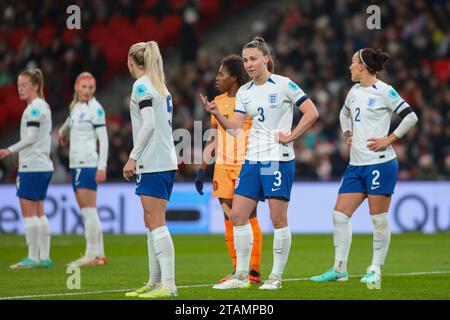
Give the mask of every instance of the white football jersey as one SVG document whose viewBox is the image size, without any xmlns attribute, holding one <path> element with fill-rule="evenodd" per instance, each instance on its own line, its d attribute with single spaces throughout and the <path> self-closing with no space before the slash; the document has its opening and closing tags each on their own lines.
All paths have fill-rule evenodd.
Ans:
<svg viewBox="0 0 450 320">
<path fill-rule="evenodd" d="M 273 73 L 265 84 L 259 85 L 255 85 L 252 81 L 240 87 L 237 93 L 236 98 L 235 112 L 239 112 L 244 114 L 248 114 L 252 120 L 252 125 L 250 131 L 246 159 L 250 161 L 289 161 L 295 158 L 293 147 L 293 142 L 286 144 L 282 144 L 275 141 L 275 136 L 277 132 L 283 132 L 289 134 L 292 127 L 294 106 L 300 106 L 307 98 L 302 89 L 288 78 Z"/>
<path fill-rule="evenodd" d="M 139 103 L 146 100 L 152 100 L 151 104 L 154 111 L 155 119 L 155 127 L 151 138 L 144 149 L 142 154 L 137 160 L 136 168 L 138 174 L 143 173 L 160 172 L 164 171 L 177 170 L 178 167 L 172 131 L 172 117 L 173 111 L 172 98 L 170 94 L 164 97 L 160 97 L 159 93 L 153 87 L 148 76 L 144 75 L 135 81 L 132 91 L 130 103 L 130 113 L 132 125 L 133 139 L 133 144 L 136 145 L 138 135 L 143 123 Z"/>
<path fill-rule="evenodd" d="M 386 162 L 396 158 L 395 151 L 391 145 L 382 151 L 371 151 L 367 146 L 369 138 L 379 138 L 388 136 L 391 122 L 391 117 L 393 112 L 399 113 L 409 106 L 391 86 L 379 80 L 373 85 L 369 87 L 362 87 L 359 83 L 354 85 L 349 92 L 345 100 L 345 105 L 342 107 L 350 110 L 352 122 L 352 131 L 353 135 L 350 153 L 350 164 L 356 166 L 376 164 Z"/>
<path fill-rule="evenodd" d="M 70 113 L 70 147 L 69 156 L 70 162 L 69 164 L 70 168 L 103 167 L 102 168 L 106 167 L 106 163 L 102 164 L 99 164 L 99 156 L 97 150 L 97 135 L 95 129 L 106 125 L 105 112 L 101 104 L 93 97 L 92 99 L 86 102 L 77 102 L 72 109 Z"/>
<path fill-rule="evenodd" d="M 26 135 L 28 126 L 35 126 L 39 128 L 38 135 L 36 142 L 29 146 L 19 152 L 19 172 L 38 172 L 53 171 L 53 164 L 50 158 L 51 142 L 52 121 L 50 108 L 46 101 L 40 98 L 36 98 L 27 106 L 22 115 L 20 129 L 20 136 L 22 140 Z"/>
</svg>

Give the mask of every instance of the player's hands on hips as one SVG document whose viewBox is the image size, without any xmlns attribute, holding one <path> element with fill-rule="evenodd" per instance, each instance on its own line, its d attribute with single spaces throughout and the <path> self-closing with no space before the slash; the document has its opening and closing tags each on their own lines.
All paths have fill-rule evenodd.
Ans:
<svg viewBox="0 0 450 320">
<path fill-rule="evenodd" d="M 9 156 L 13 153 L 8 149 L 0 149 L 0 160 L 2 160 L 8 156 Z"/>
<path fill-rule="evenodd" d="M 203 187 L 205 176 L 205 169 L 199 168 L 195 179 L 195 186 L 197 190 L 200 195 L 203 195 Z"/>
<path fill-rule="evenodd" d="M 68 139 L 66 137 L 62 136 L 58 136 L 59 145 L 63 147 L 67 145 L 68 143 Z"/>
<path fill-rule="evenodd" d="M 368 148 L 373 151 L 381 151 L 386 149 L 390 144 L 390 142 L 387 137 L 382 137 L 384 138 L 370 138 L 366 141 L 370 142 L 367 145 Z"/>
<path fill-rule="evenodd" d="M 200 97 L 204 105 L 207 112 L 213 115 L 217 115 L 218 113 L 218 108 L 214 101 L 210 102 L 208 101 L 208 97 L 200 94 Z"/>
<path fill-rule="evenodd" d="M 123 176 L 127 181 L 136 174 L 136 160 L 129 158 L 123 169 Z"/>
<path fill-rule="evenodd" d="M 106 170 L 97 170 L 96 175 L 96 179 L 95 177 L 96 183 L 101 183 L 106 181 Z"/>
<path fill-rule="evenodd" d="M 283 133 L 284 132 L 278 132 L 275 137 L 276 141 L 282 144 L 287 144 L 291 142 L 292 140 L 291 135 Z"/>
</svg>

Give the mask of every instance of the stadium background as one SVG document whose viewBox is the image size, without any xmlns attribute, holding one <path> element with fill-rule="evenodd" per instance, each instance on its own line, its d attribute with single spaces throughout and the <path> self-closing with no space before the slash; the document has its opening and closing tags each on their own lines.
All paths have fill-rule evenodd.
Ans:
<svg viewBox="0 0 450 320">
<path fill-rule="evenodd" d="M 132 80 L 128 74 L 125 61 L 130 44 L 138 41 L 157 40 L 162 48 L 169 89 L 174 101 L 173 129 L 185 128 L 194 136 L 194 120 L 203 122 L 202 131 L 208 130 L 209 118 L 197 96 L 201 93 L 211 97 L 216 96 L 215 77 L 220 59 L 227 54 L 240 53 L 242 45 L 258 34 L 263 35 L 271 46 L 276 62 L 276 72 L 290 77 L 304 89 L 317 105 L 320 113 L 320 120 L 308 133 L 295 141 L 297 190 L 314 188 L 318 192 L 310 196 L 294 191 L 296 200 L 291 205 L 290 216 L 296 232 L 331 232 L 330 212 L 339 180 L 348 162 L 348 155 L 340 131 L 338 114 L 351 84 L 348 66 L 353 52 L 362 47 L 382 47 L 392 55 L 392 60 L 380 77 L 394 86 L 420 117 L 419 123 L 404 138 L 394 145 L 400 164 L 398 191 L 403 197 L 394 197 L 393 209 L 401 202 L 395 231 L 419 231 L 432 232 L 450 230 L 450 222 L 447 216 L 448 200 L 433 192 L 435 184 L 421 184 L 417 181 L 446 181 L 450 176 L 450 94 L 448 87 L 450 76 L 450 39 L 448 17 L 450 5 L 447 1 L 390 1 L 378 3 L 381 14 L 381 29 L 367 30 L 367 6 L 376 2 L 341 0 L 305 1 L 235 1 L 213 0 L 185 1 L 130 0 L 110 1 L 92 1 L 1 1 L 0 46 L 0 145 L 4 147 L 18 139 L 18 126 L 25 103 L 19 100 L 15 83 L 17 74 L 26 67 L 39 67 L 43 70 L 46 84 L 45 92 L 53 113 L 53 137 L 52 154 L 55 170 L 46 206 L 53 209 L 54 233 L 67 233 L 60 220 L 64 220 L 64 211 L 53 207 L 77 207 L 69 185 L 68 148 L 58 147 L 56 132 L 68 114 L 68 105 L 73 95 L 74 78 L 83 70 L 91 71 L 97 78 L 97 97 L 106 109 L 109 139 L 108 182 L 127 199 L 128 209 L 124 214 L 132 221 L 140 223 L 141 219 L 135 218 L 129 204 L 139 210 L 132 185 L 123 183 L 122 170 L 132 146 L 131 129 L 128 106 Z M 168 215 L 179 232 L 221 232 L 220 209 L 210 197 L 210 191 L 202 198 L 193 191 L 193 182 L 198 164 L 181 163 L 177 175 L 176 195 Z M 13 193 L 17 167 L 16 157 L 0 161 L 0 178 L 2 189 L 0 233 L 21 233 L 18 205 Z M 67 29 L 66 22 L 70 15 L 65 9 L 75 3 L 81 10 L 81 29 Z M 362 213 L 360 228 L 357 220 L 355 232 L 369 232 L 371 226 L 367 215 Z M 201 150 L 192 138 L 192 160 L 201 157 Z M 100 186 L 99 207 L 110 199 Z M 142 233 L 145 229 L 123 228 L 121 232 Z M 106 208 L 101 218 L 108 219 L 114 209 Z M 439 182 L 444 194 L 450 189 L 446 182 Z M 266 218 L 267 205 L 260 205 L 260 210 Z M 320 229 L 307 221 L 323 222 Z M 399 118 L 393 116 L 392 129 L 398 124 Z M 65 184 L 60 198 L 54 193 Z M 213 166 L 209 166 L 207 176 L 211 179 Z M 301 115 L 296 111 L 294 124 Z M 270 231 L 269 220 L 264 232 Z"/>
<path fill-rule="evenodd" d="M 52 237 L 52 258 L 56 264 L 53 270 L 30 273 L 0 272 L 0 299 L 44 299 L 48 298 L 121 299 L 124 291 L 147 277 L 145 236 L 129 234 L 144 233 L 140 203 L 134 193 L 134 184 L 122 181 L 122 169 L 132 145 L 128 104 L 132 81 L 125 65 L 128 48 L 133 42 L 157 40 L 162 49 L 169 89 L 174 99 L 174 129 L 185 128 L 194 133 L 193 120 L 203 120 L 203 131 L 208 128 L 209 118 L 197 97 L 200 92 L 212 98 L 216 93 L 214 81 L 220 58 L 228 54 L 241 52 L 242 45 L 258 34 L 263 35 L 272 47 L 277 73 L 288 76 L 301 85 L 318 107 L 320 114 L 319 122 L 304 136 L 295 141 L 296 163 L 296 181 L 289 213 L 290 224 L 294 232 L 292 252 L 285 274 L 287 281 L 283 292 L 262 294 L 253 288 L 247 293 L 220 295 L 206 288 L 229 270 L 223 234 L 222 212 L 215 199 L 211 198 L 211 185 L 206 186 L 207 193 L 202 197 L 196 193 L 193 182 L 198 165 L 182 164 L 178 170 L 175 191 L 167 214 L 177 253 L 177 282 L 180 286 L 180 299 L 448 299 L 450 295 L 448 277 L 450 233 L 450 125 L 450 29 L 449 24 L 450 2 L 445 0 L 425 1 L 281 0 L 275 1 L 183 0 L 2 1 L 0 7 L 0 147 L 6 147 L 19 138 L 19 121 L 26 104 L 17 98 L 16 75 L 26 67 L 39 67 L 43 70 L 46 84 L 45 92 L 53 113 L 53 137 L 52 154 L 55 170 L 46 205 L 53 234 L 66 234 Z M 391 223 L 394 233 L 385 276 L 388 280 L 379 294 L 370 293 L 353 279 L 340 288 L 326 284 L 320 287 L 304 281 L 327 266 L 332 256 L 332 226 L 331 211 L 341 175 L 348 161 L 339 127 L 338 115 L 346 94 L 352 85 L 348 69 L 353 52 L 365 46 L 384 48 L 393 57 L 381 79 L 393 85 L 419 116 L 419 124 L 394 146 L 400 163 L 399 181 L 391 208 Z M 107 272 L 95 268 L 83 270 L 83 289 L 90 292 L 67 293 L 65 263 L 83 250 L 84 237 L 67 235 L 83 231 L 73 193 L 69 184 L 68 150 L 57 146 L 56 131 L 67 116 L 75 77 L 86 69 L 97 77 L 97 97 L 106 109 L 110 146 L 108 166 L 108 183 L 99 187 L 99 212 L 106 230 L 105 245 L 111 262 Z M 24 239 L 18 201 L 15 195 L 16 157 L 0 162 L 0 269 L 21 258 Z M 349 271 L 353 274 L 362 273 L 370 260 L 372 225 L 364 204 L 352 221 L 355 233 L 369 233 L 354 235 Z M 272 231 L 265 203 L 259 206 L 260 223 L 264 231 L 262 273 L 268 274 L 271 263 Z M 68 30 L 66 8 L 74 3 L 81 8 L 81 30 Z M 381 30 L 367 30 L 367 6 L 377 4 L 381 10 Z M 192 158 L 197 157 L 201 149 L 193 148 Z M 392 128 L 400 120 L 394 116 Z M 212 178 L 212 166 L 206 176 Z M 295 113 L 295 124 L 301 114 Z"/>
</svg>

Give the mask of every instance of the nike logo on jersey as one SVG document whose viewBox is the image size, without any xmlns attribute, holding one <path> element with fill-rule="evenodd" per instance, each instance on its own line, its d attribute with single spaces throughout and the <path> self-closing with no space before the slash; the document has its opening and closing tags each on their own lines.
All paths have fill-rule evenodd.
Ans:
<svg viewBox="0 0 450 320">
<path fill-rule="evenodd" d="M 279 190 L 282 188 L 272 188 L 271 191 L 274 192 Z"/>
<path fill-rule="evenodd" d="M 371 189 L 372 190 L 374 190 L 382 186 L 375 186 L 377 187 L 372 186 Z"/>
</svg>

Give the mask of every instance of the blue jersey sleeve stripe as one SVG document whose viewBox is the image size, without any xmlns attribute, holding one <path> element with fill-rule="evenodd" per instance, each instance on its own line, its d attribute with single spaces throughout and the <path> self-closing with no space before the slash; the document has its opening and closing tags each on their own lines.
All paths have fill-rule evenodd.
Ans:
<svg viewBox="0 0 450 320">
<path fill-rule="evenodd" d="M 405 103 L 404 99 L 394 110 L 394 112 L 398 112 L 396 111 Z"/>
<path fill-rule="evenodd" d="M 240 110 L 234 109 L 234 112 L 238 112 L 243 114 L 246 115 L 246 112 Z"/>
<path fill-rule="evenodd" d="M 302 103 L 308 99 L 308 97 L 309 96 L 305 95 L 304 96 L 298 99 L 295 103 L 295 104 L 298 108 Z"/>
<path fill-rule="evenodd" d="M 100 127 L 106 126 L 106 124 L 93 124 L 93 127 L 96 129 Z"/>
<path fill-rule="evenodd" d="M 349 110 L 351 109 L 345 104 L 344 103 L 344 107 L 348 109 Z"/>
</svg>

